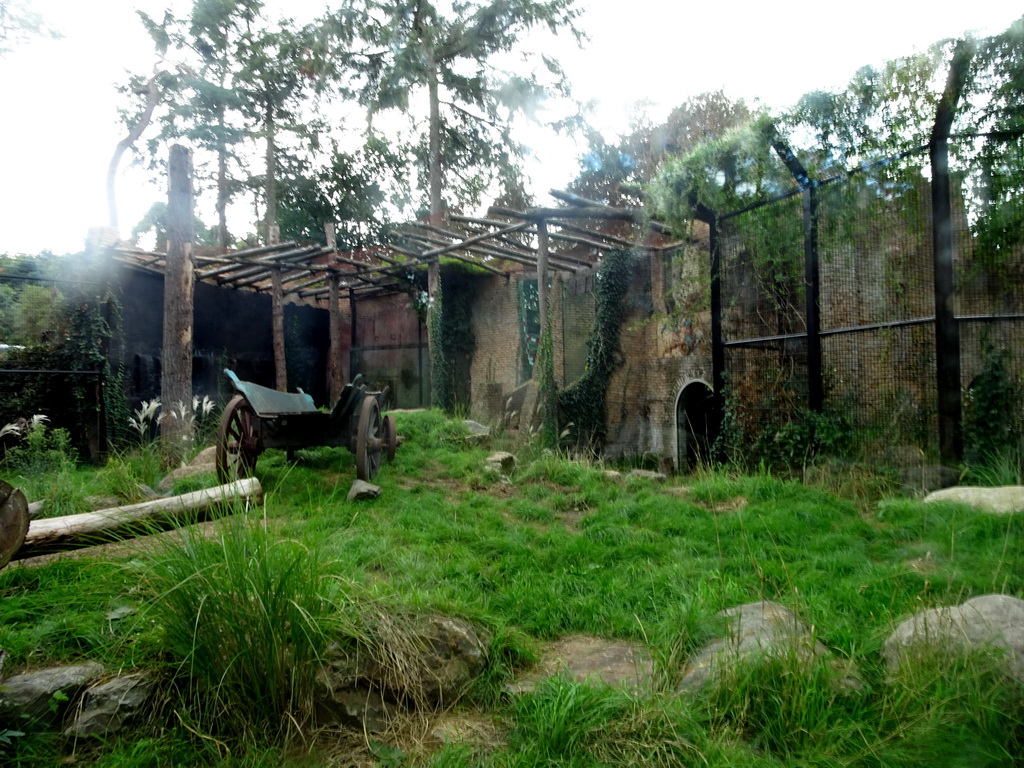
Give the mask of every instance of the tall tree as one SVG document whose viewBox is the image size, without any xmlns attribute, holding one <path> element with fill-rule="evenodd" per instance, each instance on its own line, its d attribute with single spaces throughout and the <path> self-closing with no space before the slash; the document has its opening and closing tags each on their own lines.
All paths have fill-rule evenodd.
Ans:
<svg viewBox="0 0 1024 768">
<path fill-rule="evenodd" d="M 580 38 L 573 24 L 579 13 L 572 0 L 469 0 L 455 3 L 449 16 L 442 13 L 430 0 L 350 0 L 328 17 L 325 28 L 340 45 L 342 58 L 354 76 L 353 88 L 370 115 L 395 109 L 415 120 L 414 97 L 425 92 L 427 117 L 418 156 L 425 169 L 430 214 L 439 217 L 446 206 L 478 198 L 491 181 L 499 180 L 507 189 L 519 183 L 519 148 L 510 135 L 510 122 L 516 113 L 530 111 L 549 90 L 565 95 L 568 87 L 555 59 L 539 56 L 550 82 L 543 83 L 536 67 L 525 76 L 501 70 L 499 63 L 529 31 L 539 26 Z M 459 177 L 459 185 L 449 185 L 448 200 L 443 200 L 445 177 Z"/>
</svg>

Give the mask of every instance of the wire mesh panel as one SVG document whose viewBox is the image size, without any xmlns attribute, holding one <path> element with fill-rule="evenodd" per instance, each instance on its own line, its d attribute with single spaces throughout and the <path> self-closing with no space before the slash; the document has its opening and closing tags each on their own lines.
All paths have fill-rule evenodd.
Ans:
<svg viewBox="0 0 1024 768">
<path fill-rule="evenodd" d="M 757 207 L 724 219 L 720 231 L 723 338 L 726 346 L 725 363 L 735 429 L 744 446 L 751 447 L 768 438 L 806 406 L 807 374 L 803 225 L 801 196 L 795 195 L 776 202 Z"/>
<path fill-rule="evenodd" d="M 955 174 L 953 216 L 956 280 L 955 309 L 959 318 L 965 447 L 968 460 L 985 460 L 984 453 L 1008 447 L 1024 427 L 1024 267 L 1024 136 L 1000 136 L 964 138 L 950 146 Z"/>
<path fill-rule="evenodd" d="M 865 441 L 874 438 L 927 448 L 934 442 L 935 407 L 934 282 L 930 189 L 925 174 L 929 156 L 922 150 L 908 157 L 851 175 L 819 189 L 817 227 L 821 279 L 819 297 L 822 340 L 822 371 L 826 410 L 840 415 Z"/>
</svg>

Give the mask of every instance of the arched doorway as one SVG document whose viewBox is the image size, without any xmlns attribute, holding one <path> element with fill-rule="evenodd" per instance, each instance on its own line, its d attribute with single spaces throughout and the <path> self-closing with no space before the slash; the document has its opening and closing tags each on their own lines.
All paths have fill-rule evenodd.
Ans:
<svg viewBox="0 0 1024 768">
<path fill-rule="evenodd" d="M 681 470 L 693 469 L 701 462 L 709 460 L 711 447 L 717 432 L 717 425 L 714 419 L 714 407 L 713 391 L 705 382 L 697 380 L 691 382 L 684 387 L 677 398 L 676 411 L 677 467 Z"/>
</svg>

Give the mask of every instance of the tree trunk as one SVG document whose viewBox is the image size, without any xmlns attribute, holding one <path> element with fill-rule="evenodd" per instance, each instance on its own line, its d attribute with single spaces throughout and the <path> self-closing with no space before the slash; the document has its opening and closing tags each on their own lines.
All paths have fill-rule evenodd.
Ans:
<svg viewBox="0 0 1024 768">
<path fill-rule="evenodd" d="M 267 243 L 269 243 L 272 229 L 277 226 L 276 173 L 276 146 L 275 125 L 273 111 L 273 104 L 268 100 L 266 107 L 266 161 L 265 193 L 266 203 L 265 222 Z"/>
<path fill-rule="evenodd" d="M 11 487 L 7 482 L 0 481 L 0 570 L 4 567 L 16 554 L 22 546 L 30 524 L 30 519 L 27 500 L 21 490 Z"/>
<path fill-rule="evenodd" d="M 329 276 L 329 356 L 328 374 L 329 394 L 329 406 L 333 408 L 340 398 L 344 384 L 341 353 L 341 341 L 342 323 L 340 307 L 340 275 L 332 271 Z M 328 223 L 324 225 L 328 248 L 336 249 L 335 229 L 333 223 Z M 337 255 L 336 251 L 332 256 L 332 262 Z"/>
<path fill-rule="evenodd" d="M 173 497 L 87 513 L 32 521 L 22 544 L 12 559 L 21 559 L 51 552 L 92 545 L 100 542 L 124 538 L 126 534 L 148 534 L 183 516 L 192 523 L 195 516 L 183 514 L 210 510 L 237 500 L 261 501 L 262 489 L 257 478 L 244 478 L 229 484 Z"/>
<path fill-rule="evenodd" d="M 161 93 L 156 82 L 158 75 L 154 74 L 147 83 L 147 97 L 143 112 L 138 121 L 129 130 L 127 136 L 118 143 L 109 164 L 106 183 L 109 214 L 109 226 L 115 229 L 119 229 L 119 220 L 116 196 L 116 177 L 120 162 L 126 150 L 130 148 L 140 137 L 150 122 L 154 111 L 161 98 Z"/>
<path fill-rule="evenodd" d="M 439 97 L 439 84 L 436 64 L 431 62 L 428 78 L 429 112 L 428 151 L 429 198 L 430 208 L 430 223 L 436 227 L 442 224 L 442 197 L 441 128 Z"/>
<path fill-rule="evenodd" d="M 224 106 L 220 105 L 218 109 L 218 126 L 219 130 L 218 149 L 217 194 L 216 210 L 218 223 L 217 228 L 217 247 L 221 253 L 226 253 L 228 246 L 228 234 L 226 218 L 226 212 L 229 196 L 227 172 L 227 148 L 224 141 L 225 118 Z"/>
<path fill-rule="evenodd" d="M 194 285 L 193 242 L 193 184 L 192 151 L 180 145 L 173 145 L 170 150 L 169 171 L 168 246 L 164 279 L 164 313 L 161 399 L 164 417 L 161 429 L 161 437 L 164 456 L 170 463 L 178 463 L 191 446 L 192 412 L 193 291 Z"/>
<path fill-rule="evenodd" d="M 539 326 L 538 340 L 542 340 L 546 331 L 548 295 L 548 250 L 549 242 L 547 224 L 545 220 L 540 220 L 537 225 L 538 235 L 537 258 L 537 278 Z M 539 365 L 534 365 L 534 378 L 539 380 L 541 374 Z"/>
<path fill-rule="evenodd" d="M 276 390 L 283 392 L 288 392 L 285 338 L 282 275 L 280 270 L 276 268 L 272 270 L 272 308 L 273 344 L 276 378 Z"/>
</svg>

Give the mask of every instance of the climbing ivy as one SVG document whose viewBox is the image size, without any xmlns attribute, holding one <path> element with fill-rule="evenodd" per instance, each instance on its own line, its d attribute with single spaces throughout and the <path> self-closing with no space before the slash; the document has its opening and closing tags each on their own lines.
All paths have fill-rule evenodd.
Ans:
<svg viewBox="0 0 1024 768">
<path fill-rule="evenodd" d="M 596 282 L 596 316 L 594 329 L 588 344 L 587 364 L 583 376 L 560 393 L 558 400 L 563 425 L 570 426 L 576 447 L 598 449 L 603 446 L 607 432 L 605 407 L 607 389 L 612 373 L 623 363 L 619 344 L 620 332 L 626 318 L 626 305 L 624 299 L 629 285 L 634 259 L 632 252 L 621 250 L 608 252 L 598 270 Z"/>
<path fill-rule="evenodd" d="M 551 320 L 551 312 L 549 308 L 539 344 L 537 359 L 539 374 L 539 399 L 541 415 L 541 435 L 544 446 L 548 448 L 557 447 L 559 436 L 559 394 L 554 369 L 554 347 Z"/>
<path fill-rule="evenodd" d="M 429 321 L 429 334 L 431 401 L 433 406 L 447 410 L 451 409 L 452 401 L 450 389 L 451 379 L 446 362 L 444 337 L 443 308 L 443 295 L 442 282 L 439 275 L 437 289 L 432 302 L 428 307 Z"/>
</svg>

